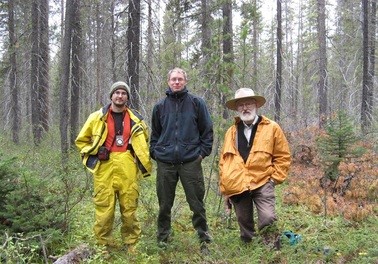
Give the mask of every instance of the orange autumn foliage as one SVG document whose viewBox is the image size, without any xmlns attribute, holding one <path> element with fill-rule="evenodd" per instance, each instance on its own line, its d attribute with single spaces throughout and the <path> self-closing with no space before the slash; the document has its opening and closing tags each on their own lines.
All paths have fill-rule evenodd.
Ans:
<svg viewBox="0 0 378 264">
<path fill-rule="evenodd" d="M 315 133 L 320 132 L 316 129 L 310 129 L 291 134 L 290 141 L 295 140 L 294 149 L 297 145 L 300 150 L 306 149 L 305 153 L 301 152 L 300 154 L 293 158 L 293 162 L 288 179 L 283 191 L 283 203 L 293 205 L 305 205 L 313 214 L 324 214 L 326 210 L 328 216 L 341 216 L 350 221 L 361 222 L 369 216 L 378 213 L 375 204 L 378 198 L 378 156 L 373 145 L 366 142 L 359 142 L 360 146 L 366 150 L 365 154 L 360 157 L 348 157 L 338 166 L 339 176 L 336 181 L 323 180 L 324 171 L 320 165 L 314 142 Z M 310 162 L 302 156 L 310 152 L 309 148 L 314 156 Z M 303 145 L 309 146 L 304 149 Z M 300 138 L 304 135 L 304 140 Z"/>
</svg>

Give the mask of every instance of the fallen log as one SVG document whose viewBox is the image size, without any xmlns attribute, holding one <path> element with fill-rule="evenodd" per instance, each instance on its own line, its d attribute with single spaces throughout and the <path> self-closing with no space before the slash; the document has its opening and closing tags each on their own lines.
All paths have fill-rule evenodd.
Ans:
<svg viewBox="0 0 378 264">
<path fill-rule="evenodd" d="M 53 264 L 75 264 L 82 263 L 83 260 L 87 259 L 93 255 L 94 251 L 89 246 L 85 244 L 82 244 L 77 247 L 71 251 L 64 255 L 58 258 Z"/>
</svg>

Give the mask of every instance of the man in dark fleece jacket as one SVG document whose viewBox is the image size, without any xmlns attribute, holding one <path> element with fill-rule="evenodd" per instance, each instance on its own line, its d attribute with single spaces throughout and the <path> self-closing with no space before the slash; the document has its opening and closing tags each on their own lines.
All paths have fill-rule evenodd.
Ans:
<svg viewBox="0 0 378 264">
<path fill-rule="evenodd" d="M 159 204 L 159 211 L 157 223 L 158 228 L 157 233 L 157 240 L 160 247 L 165 248 L 168 246 L 169 238 L 172 232 L 171 227 L 171 211 L 174 201 L 176 188 L 179 178 L 184 189 L 187 201 L 193 214 L 192 223 L 197 232 L 201 245 L 201 251 L 204 253 L 208 252 L 207 243 L 211 243 L 211 237 L 209 233 L 206 216 L 206 212 L 203 201 L 205 192 L 204 180 L 201 162 L 207 156 L 211 153 L 213 141 L 213 126 L 211 118 L 206 105 L 203 99 L 194 95 L 189 93 L 186 87 L 187 81 L 187 75 L 185 71 L 179 68 L 174 68 L 168 72 L 168 84 L 169 88 L 166 92 L 166 97 L 158 102 L 153 108 L 152 119 L 152 128 L 150 144 L 150 152 L 151 156 L 157 163 L 157 192 Z"/>
</svg>

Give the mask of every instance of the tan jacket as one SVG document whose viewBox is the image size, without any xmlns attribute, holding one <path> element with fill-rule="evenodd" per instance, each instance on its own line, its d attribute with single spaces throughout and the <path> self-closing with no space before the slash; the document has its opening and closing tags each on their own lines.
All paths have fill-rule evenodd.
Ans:
<svg viewBox="0 0 378 264">
<path fill-rule="evenodd" d="M 220 156 L 219 167 L 220 183 L 220 190 L 223 195 L 230 196 L 238 194 L 248 190 L 253 190 L 258 188 L 270 180 L 273 180 L 276 184 L 280 184 L 286 179 L 291 160 L 289 146 L 286 138 L 280 126 L 275 122 L 263 116 L 262 119 L 258 125 L 252 148 L 245 164 L 237 148 L 237 124 L 241 119 L 237 117 L 234 125 L 230 127 L 226 133 L 222 150 Z"/>
</svg>

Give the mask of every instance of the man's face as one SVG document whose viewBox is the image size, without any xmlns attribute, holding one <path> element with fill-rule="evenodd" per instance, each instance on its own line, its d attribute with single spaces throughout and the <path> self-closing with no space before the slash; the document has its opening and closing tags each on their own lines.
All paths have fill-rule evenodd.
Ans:
<svg viewBox="0 0 378 264">
<path fill-rule="evenodd" d="M 184 89 L 184 88 L 187 83 L 187 82 L 183 73 L 177 71 L 173 71 L 170 75 L 168 82 L 168 85 L 172 91 L 173 92 L 178 92 Z"/>
<path fill-rule="evenodd" d="M 126 91 L 122 89 L 119 89 L 115 90 L 111 98 L 112 103 L 116 106 L 119 107 L 123 107 L 126 103 L 128 99 L 128 96 Z"/>
<path fill-rule="evenodd" d="M 245 98 L 247 99 L 241 99 L 236 102 L 236 104 L 237 110 L 242 121 L 249 123 L 253 122 L 254 119 L 256 115 L 257 109 L 256 101 L 254 99 L 250 98 Z"/>
</svg>

